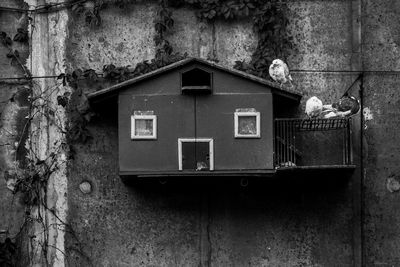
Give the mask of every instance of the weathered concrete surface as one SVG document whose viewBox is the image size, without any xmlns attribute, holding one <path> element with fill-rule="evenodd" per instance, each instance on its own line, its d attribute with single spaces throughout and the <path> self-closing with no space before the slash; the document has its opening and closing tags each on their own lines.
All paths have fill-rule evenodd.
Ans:
<svg viewBox="0 0 400 267">
<path fill-rule="evenodd" d="M 69 53 L 69 68 L 91 68 L 100 71 L 105 64 L 113 64 L 119 66 L 133 65 L 144 60 L 153 58 L 155 54 L 154 38 L 154 25 L 158 8 L 154 2 L 150 1 L 144 4 L 138 4 L 124 10 L 114 7 L 101 10 L 102 26 L 95 28 L 88 27 L 85 23 L 84 16 L 76 17 L 70 25 L 68 55 Z M 252 30 L 252 25 L 250 21 L 242 21 L 230 23 L 220 21 L 210 24 L 198 21 L 193 10 L 184 8 L 172 11 L 175 23 L 173 29 L 167 33 L 167 37 L 176 52 L 186 53 L 190 56 L 221 60 L 220 63 L 233 66 L 236 60 L 250 60 L 257 43 L 257 39 Z"/>
<path fill-rule="evenodd" d="M 379 265 L 386 266 L 396 266 L 400 264 L 400 256 L 398 252 L 400 248 L 398 210 L 399 195 L 397 190 L 388 184 L 390 179 L 398 181 L 398 173 L 399 137 L 398 132 L 400 95 L 398 89 L 400 80 L 398 75 L 371 74 L 367 76 L 366 106 L 370 109 L 373 119 L 368 122 L 366 133 L 367 144 L 366 149 L 367 157 L 366 164 L 365 227 L 366 242 L 365 246 L 366 262 L 369 266 Z M 364 49 L 364 62 L 366 69 L 379 70 L 400 70 L 399 59 L 399 43 L 400 33 L 398 29 L 400 7 L 398 1 L 367 1 L 364 9 L 366 14 L 364 30 L 365 34 Z"/>
<path fill-rule="evenodd" d="M 351 1 L 295 1 L 289 5 L 289 21 L 290 19 L 289 32 L 294 38 L 295 47 L 297 51 L 291 53 L 288 57 L 288 62 L 290 69 L 297 70 L 321 70 L 325 71 L 346 70 L 351 70 L 352 43 L 351 28 Z M 358 74 L 326 73 L 292 72 L 296 89 L 304 94 L 302 101 L 304 102 L 311 96 L 316 96 L 326 103 L 332 102 L 339 98 L 355 79 Z"/>
<path fill-rule="evenodd" d="M 27 16 L 23 13 L 0 11 L 0 31 L 4 32 L 13 39 L 16 33 L 18 28 L 22 28 L 27 29 Z M 1 69 L 0 77 L 17 77 L 24 76 L 20 66 L 14 61 L 13 63 L 9 58 L 5 57 L 9 51 L 7 47 L 2 44 L 0 46 L 0 71 Z M 29 50 L 28 45 L 25 43 L 14 42 L 11 47 L 15 50 L 18 50 L 22 63 L 25 63 L 28 56 Z M 19 0 L 13 1 L 9 0 L 5 0 L 1 2 L 1 6 L 7 7 L 20 8 L 24 7 L 24 1 Z"/>
<path fill-rule="evenodd" d="M 91 123 L 92 141 L 88 144 L 75 147 L 76 155 L 69 168 L 69 212 L 68 219 L 76 233 L 67 236 L 68 265 L 73 266 L 84 266 L 92 262 L 94 266 L 311 266 L 354 266 L 354 262 L 353 211 L 352 182 L 339 183 L 334 186 L 307 184 L 299 187 L 290 183 L 264 184 L 241 190 L 237 185 L 198 187 L 186 183 L 184 188 L 127 186 L 123 184 L 117 175 L 117 116 L 110 103 L 106 103 L 98 119 Z M 99 70 L 103 64 L 131 65 L 154 56 L 154 46 L 152 38 L 155 8 L 151 2 L 123 11 L 114 8 L 101 11 L 106 24 L 95 31 L 85 26 L 82 20 L 77 20 L 69 26 L 68 65 L 73 68 L 84 67 Z M 289 55 L 289 65 L 294 69 L 348 70 L 352 68 L 351 4 L 347 1 L 296 1 L 291 4 L 291 26 L 299 51 Z M 197 22 L 194 13 L 184 9 L 174 11 L 175 24 L 169 38 L 176 51 L 206 58 L 217 58 L 222 63 L 232 66 L 235 60 L 249 60 L 257 43 L 249 20 L 232 23 L 217 22 L 213 25 Z M 354 80 L 357 75 L 294 73 L 295 85 L 306 97 L 316 95 L 326 102 L 337 100 Z M 85 181 L 90 181 L 93 193 L 83 195 L 78 186 Z"/>
<path fill-rule="evenodd" d="M 43 196 L 43 201 L 32 209 L 33 225 L 31 230 L 32 234 L 31 242 L 32 246 L 31 261 L 30 266 L 43 266 L 47 264 L 51 266 L 65 266 L 65 258 L 64 235 L 66 230 L 67 204 L 67 196 L 66 155 L 65 134 L 67 122 L 64 108 L 57 103 L 57 96 L 62 95 L 70 89 L 53 78 L 36 80 L 32 89 L 34 97 L 38 99 L 32 105 L 34 116 L 31 124 L 29 136 L 29 157 L 34 161 L 45 161 L 51 173 L 47 178 L 47 187 Z M 65 58 L 68 16 L 67 10 L 61 10 L 57 12 L 43 13 L 38 13 L 34 24 L 31 28 L 32 43 L 41 45 L 33 45 L 30 57 L 33 67 L 31 71 L 33 76 L 55 76 L 66 72 L 65 65 Z M 37 6 L 43 2 L 32 0 L 27 2 L 32 6 Z M 51 3 L 63 2 L 59 0 Z M 56 155 L 53 160 L 52 154 Z"/>
<path fill-rule="evenodd" d="M 112 64 L 119 66 L 124 66 L 129 65 L 133 66 L 137 63 L 147 59 L 152 59 L 155 54 L 155 50 L 153 38 L 154 34 L 154 20 L 156 16 L 157 8 L 153 3 L 137 5 L 127 10 L 125 10 L 115 7 L 111 7 L 101 11 L 102 26 L 98 28 L 92 28 L 87 26 L 85 22 L 84 15 L 72 18 L 69 28 L 68 50 L 69 60 L 68 64 L 71 69 L 80 68 L 91 68 L 98 71 L 102 70 L 103 65 Z"/>
<path fill-rule="evenodd" d="M 26 82 L 12 80 L 0 81 L 0 173 L 0 230 L 7 232 L 0 234 L 0 241 L 3 242 L 6 237 L 10 237 L 14 243 L 24 221 L 25 208 L 21 194 L 13 195 L 9 188 L 13 188 L 14 176 L 15 172 L 18 168 L 16 160 L 24 157 L 23 145 L 19 148 L 17 146 L 22 137 L 22 133 L 25 126 L 26 120 L 24 119 L 27 114 L 27 99 L 29 92 L 29 88 Z M 8 36 L 14 37 L 17 32 L 17 28 L 27 28 L 27 16 L 16 13 L 12 13 L 0 11 L 0 31 L 6 32 Z M 24 73 L 19 65 L 14 62 L 10 65 L 10 59 L 6 57 L 9 49 L 0 43 L 0 78 L 24 76 Z M 12 48 L 19 50 L 21 62 L 25 63 L 28 55 L 28 45 L 14 42 Z M 20 8 L 23 6 L 23 1 L 16 1 L 2 1 L 1 6 Z M 22 257 L 26 256 L 25 250 L 19 255 Z M 17 242 L 19 246 L 23 244 Z"/>
<path fill-rule="evenodd" d="M 199 261 L 199 215 L 198 211 L 199 203 L 199 198 L 186 193 L 177 194 L 173 192 L 163 191 L 140 190 L 124 185 L 117 174 L 118 167 L 117 118 L 114 111 L 111 116 L 104 113 L 90 129 L 94 135 L 93 142 L 87 145 L 78 147 L 76 156 L 70 167 L 69 186 L 69 218 L 72 228 L 76 230 L 77 240 L 70 235 L 67 241 L 67 250 L 69 254 L 69 266 L 89 266 L 88 256 L 94 266 L 197 266 Z M 89 181 L 92 185 L 93 191 L 89 194 L 83 194 L 79 189 L 79 184 L 83 181 Z M 111 107 L 106 113 L 112 113 Z"/>
<path fill-rule="evenodd" d="M 352 266 L 352 238 L 348 230 L 351 226 L 352 213 L 348 206 L 348 191 L 338 188 L 331 190 L 324 187 L 300 186 L 294 189 L 294 184 L 261 184 L 260 189 L 250 183 L 249 188 L 216 194 L 210 200 L 210 204 L 213 208 L 210 219 L 212 256 L 213 266 L 346 266 Z"/>
<path fill-rule="evenodd" d="M 400 81 L 399 76 L 368 75 L 366 79 L 367 81 L 366 106 L 370 107 L 373 119 L 366 123 L 368 127 L 365 132 L 366 142 L 365 147 L 367 159 L 366 159 L 365 182 L 365 233 L 366 242 L 365 247 L 366 261 L 368 266 L 374 266 L 378 265 L 389 266 L 396 266 L 400 264 L 400 256 L 398 252 L 400 247 L 399 232 L 399 193 L 395 186 L 395 182 L 399 180 L 398 172 L 399 170 L 399 139 L 398 130 L 399 122 L 398 106 L 400 102 L 400 96 L 398 92 L 398 85 Z"/>
<path fill-rule="evenodd" d="M 290 32 L 295 39 L 295 46 L 298 50 L 298 53 L 291 54 L 288 60 L 292 69 L 342 70 L 347 70 L 349 67 L 352 49 L 351 44 L 352 37 L 351 34 L 351 5 L 350 1 L 294 1 L 289 7 Z"/>
<path fill-rule="evenodd" d="M 168 33 L 168 37 L 174 49 L 182 53 L 187 52 L 190 56 L 213 60 L 219 60 L 219 63 L 233 66 L 235 62 L 243 60 L 250 61 L 253 52 L 257 44 L 257 38 L 252 30 L 252 25 L 250 20 L 237 21 L 228 23 L 221 20 L 217 20 L 213 23 L 201 22 L 197 19 L 194 9 L 181 8 L 173 11 L 173 16 L 175 23 L 173 29 Z"/>
<path fill-rule="evenodd" d="M 365 252 L 366 266 L 400 266 L 400 248 L 399 193 L 394 185 L 399 179 L 399 148 L 400 138 L 398 130 L 400 124 L 399 115 L 400 94 L 399 90 L 400 74 L 371 73 L 366 76 L 365 105 L 369 110 L 369 116 L 370 120 L 366 123 L 368 127 L 365 132 L 366 142 L 365 146 L 366 158 L 365 183 Z M 398 26 L 400 22 L 400 1 L 378 1 L 366 0 L 363 6 L 363 37 L 363 62 L 366 70 L 387 70 L 400 71 L 400 31 Z"/>
</svg>

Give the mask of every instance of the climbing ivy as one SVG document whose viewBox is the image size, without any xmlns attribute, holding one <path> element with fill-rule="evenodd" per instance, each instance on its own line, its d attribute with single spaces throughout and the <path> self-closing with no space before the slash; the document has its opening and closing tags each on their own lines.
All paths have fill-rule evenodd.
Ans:
<svg viewBox="0 0 400 267">
<path fill-rule="evenodd" d="M 286 55 L 289 50 L 294 49 L 293 44 L 293 37 L 288 34 L 287 27 L 289 23 L 287 12 L 288 12 L 287 3 L 280 0 L 169 0 L 158 0 L 159 8 L 155 22 L 155 34 L 154 38 L 156 49 L 156 53 L 154 61 L 150 61 L 152 65 L 159 67 L 168 65 L 185 57 L 179 53 L 173 53 L 173 49 L 167 38 L 168 31 L 172 29 L 174 25 L 173 13 L 171 8 L 189 7 L 195 9 L 197 17 L 202 21 L 213 22 L 216 20 L 225 20 L 230 21 L 243 18 L 251 18 L 253 22 L 253 30 L 258 36 L 258 44 L 250 62 L 237 61 L 234 67 L 241 70 L 263 78 L 269 78 L 268 73 L 269 66 L 274 58 L 279 58 L 286 59 Z M 142 1 L 138 0 L 96 0 L 92 10 L 84 10 L 83 4 L 76 4 L 73 8 L 77 14 L 81 13 L 85 13 L 86 22 L 90 25 L 99 26 L 101 21 L 100 14 L 100 10 L 110 5 L 114 5 L 123 8 Z M 149 63 L 142 62 L 141 68 Z M 151 66 L 146 69 L 153 70 Z"/>
<path fill-rule="evenodd" d="M 19 67 L 20 66 L 24 73 L 26 78 L 30 77 L 30 73 L 22 62 L 21 63 L 19 51 L 15 49 L 13 49 L 13 40 L 19 42 L 28 42 L 27 32 L 26 31 L 22 29 L 18 29 L 16 34 L 13 39 L 5 32 L 1 31 L 0 34 L 0 43 L 8 49 L 6 56 L 10 61 L 10 64 L 17 63 Z"/>
<path fill-rule="evenodd" d="M 24 151 L 24 155 L 16 155 L 13 168 L 4 171 L 4 177 L 7 182 L 7 187 L 12 190 L 13 194 L 18 194 L 22 202 L 26 207 L 24 221 L 18 234 L 13 237 L 9 237 L 7 232 L 0 232 L 6 236 L 3 242 L 0 241 L 0 266 L 16 266 L 18 251 L 21 247 L 17 247 L 17 239 L 27 226 L 34 224 L 40 224 L 43 230 L 43 237 L 48 235 L 50 227 L 56 227 L 66 229 L 73 233 L 73 229 L 59 218 L 55 210 L 47 206 L 47 189 L 48 181 L 53 173 L 59 169 L 60 165 L 63 161 L 58 159 L 61 153 L 69 150 L 69 145 L 62 140 L 56 140 L 51 151 L 50 150 L 44 158 L 37 154 L 32 143 L 35 141 L 31 123 L 34 120 L 41 120 L 44 118 L 52 125 L 60 129 L 61 133 L 73 133 L 74 128 L 66 125 L 57 118 L 56 111 L 50 104 L 48 96 L 53 92 L 57 90 L 60 86 L 67 85 L 67 79 L 68 75 L 63 74 L 58 77 L 63 81 L 43 90 L 31 90 L 36 86 L 40 87 L 34 79 L 20 57 L 19 51 L 15 49 L 14 42 L 29 43 L 29 36 L 26 30 L 19 28 L 13 38 L 7 32 L 0 32 L 0 45 L 3 45 L 7 50 L 5 57 L 9 58 L 11 65 L 16 65 L 24 72 L 26 85 L 19 92 L 27 89 L 29 105 L 26 116 L 22 122 L 23 128 L 15 144 L 2 144 L 18 151 Z M 80 100 L 77 104 L 69 105 L 74 102 L 72 95 L 65 94 L 57 97 L 58 104 L 67 108 L 81 112 L 78 120 L 87 120 L 88 116 L 88 110 L 87 101 Z M 49 246 L 47 236 L 36 244 L 40 246 L 40 250 L 46 267 L 50 265 L 46 255 Z M 31 211 L 36 207 L 41 207 L 47 212 L 49 212 L 57 218 L 57 222 L 50 225 L 46 225 L 46 220 L 47 214 L 43 214 L 43 210 L 37 208 L 34 215 Z M 93 72 L 87 71 L 82 74 L 85 78 L 93 76 Z M 30 236 L 29 241 L 33 247 L 34 240 L 37 236 Z M 84 94 L 76 93 L 78 99 L 83 99 Z"/>
<path fill-rule="evenodd" d="M 0 242 L 0 266 L 3 267 L 11 267 L 16 265 L 16 261 L 15 257 L 17 248 L 15 243 L 9 238 L 7 238 L 3 241 L 5 242 Z"/>
<path fill-rule="evenodd" d="M 287 3 L 279 0 L 158 0 L 158 8 L 154 26 L 155 31 L 154 40 L 156 50 L 155 57 L 151 60 L 146 60 L 137 64 L 133 69 L 128 66 L 117 67 L 112 64 L 103 66 L 102 73 L 98 73 L 91 69 L 77 69 L 68 74 L 61 74 L 58 78 L 63 80 L 63 84 L 68 83 L 77 90 L 71 95 L 71 99 L 78 97 L 79 101 L 72 101 L 68 107 L 70 116 L 69 141 L 85 141 L 91 136 L 86 129 L 86 125 L 93 114 L 89 109 L 85 95 L 78 89 L 78 81 L 83 78 L 95 83 L 100 78 L 113 82 L 119 82 L 136 77 L 186 58 L 187 54 L 173 52 L 173 48 L 168 39 L 169 33 L 174 26 L 173 9 L 187 7 L 195 9 L 198 19 L 207 22 L 212 23 L 217 20 L 225 20 L 230 21 L 243 18 L 252 18 L 254 31 L 258 36 L 258 44 L 250 62 L 236 61 L 234 68 L 268 79 L 268 70 L 272 60 L 276 58 L 285 58 L 285 54 L 292 46 L 293 38 L 288 35 L 286 29 L 288 23 L 287 14 Z M 78 3 L 72 6 L 72 11 L 78 15 L 84 15 L 87 25 L 98 28 L 101 24 L 100 10 L 112 5 L 124 9 L 128 6 L 144 1 L 138 0 L 97 0 L 88 8 L 82 3 Z M 67 96 L 58 96 L 59 105 L 68 106 Z"/>
<path fill-rule="evenodd" d="M 172 51 L 173 47 L 167 39 L 174 26 L 173 9 L 185 7 L 194 9 L 199 20 L 210 23 L 220 20 L 229 21 L 245 18 L 251 18 L 253 22 L 253 29 L 258 37 L 258 44 L 250 62 L 237 61 L 234 68 L 268 79 L 268 69 L 272 59 L 279 57 L 285 59 L 285 53 L 292 48 L 293 40 L 288 34 L 286 29 L 288 25 L 287 12 L 287 4 L 279 0 L 159 0 L 157 14 L 154 25 L 155 31 L 154 41 L 156 53 L 154 59 L 142 61 L 132 68 L 128 66 L 117 66 L 110 64 L 104 66 L 100 72 L 92 69 L 75 69 L 70 72 L 60 74 L 56 79 L 60 82 L 55 86 L 64 86 L 68 85 L 72 88 L 72 92 L 67 92 L 57 96 L 57 104 L 66 109 L 68 116 L 68 122 L 65 127 L 60 125 L 62 132 L 66 134 L 67 143 L 59 142 L 44 160 L 34 156 L 28 159 L 24 164 L 24 168 L 17 171 L 10 171 L 8 175 L 15 180 L 14 193 L 21 192 L 24 196 L 24 202 L 29 207 L 36 205 L 47 206 L 45 201 L 47 183 L 52 173 L 58 169 L 57 155 L 61 151 L 74 151 L 70 145 L 76 142 L 85 142 L 90 139 L 90 134 L 86 127 L 94 115 L 89 106 L 87 97 L 79 84 L 82 79 L 91 82 L 105 80 L 111 82 L 121 82 L 131 78 L 139 76 L 183 59 L 188 55 Z M 91 3 L 77 1 L 71 8 L 73 13 L 80 16 L 84 16 L 85 23 L 91 27 L 102 27 L 101 10 L 111 5 L 123 8 L 136 3 L 145 2 L 141 0 L 96 0 Z M 24 72 L 26 77 L 33 87 L 32 77 L 27 69 L 20 59 L 19 51 L 13 48 L 13 42 L 27 43 L 29 39 L 29 33 L 20 27 L 15 34 L 9 35 L 4 32 L 0 32 L 0 42 L 9 49 L 5 57 L 9 58 L 11 64 L 18 64 Z M 30 98 L 31 106 L 27 122 L 28 128 L 31 121 L 37 116 L 45 114 L 49 120 L 55 121 L 55 111 L 49 107 L 44 95 L 34 96 Z M 15 252 L 15 245 L 9 238 L 4 243 L 0 243 L 0 264 L 8 264 Z M 26 220 L 33 220 L 28 211 Z M 43 225 L 44 229 L 49 228 Z M 40 221 L 44 225 L 44 220 Z"/>
</svg>

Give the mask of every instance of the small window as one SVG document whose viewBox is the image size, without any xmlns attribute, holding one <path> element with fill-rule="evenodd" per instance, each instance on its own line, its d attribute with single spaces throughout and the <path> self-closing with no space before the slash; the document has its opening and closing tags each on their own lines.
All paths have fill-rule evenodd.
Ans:
<svg viewBox="0 0 400 267">
<path fill-rule="evenodd" d="M 260 138 L 260 112 L 252 111 L 236 111 L 234 114 L 234 122 L 235 138 Z"/>
<path fill-rule="evenodd" d="M 157 139 L 157 119 L 156 115 L 132 115 L 131 118 L 131 139 Z"/>
<path fill-rule="evenodd" d="M 192 69 L 182 73 L 181 76 L 182 93 L 207 93 L 205 94 L 211 93 L 212 83 L 212 73 L 211 73 L 199 68 L 194 68 Z"/>
</svg>

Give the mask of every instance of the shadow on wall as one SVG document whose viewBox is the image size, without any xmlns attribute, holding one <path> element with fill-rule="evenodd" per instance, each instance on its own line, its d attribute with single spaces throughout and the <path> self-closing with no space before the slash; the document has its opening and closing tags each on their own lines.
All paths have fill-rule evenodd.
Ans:
<svg viewBox="0 0 400 267">
<path fill-rule="evenodd" d="M 321 199 L 334 200 L 342 197 L 345 198 L 345 191 L 348 190 L 350 181 L 352 176 L 351 172 L 326 170 L 321 169 L 307 172 L 290 172 L 272 177 L 214 177 L 210 176 L 202 177 L 193 176 L 189 177 L 143 178 L 127 177 L 123 185 L 130 191 L 134 191 L 133 194 L 138 194 L 153 199 L 155 196 L 161 198 L 175 196 L 189 199 L 192 198 L 197 199 L 204 194 L 217 197 L 223 195 L 238 195 L 250 197 L 262 202 L 285 203 L 281 205 L 290 205 L 290 202 L 298 202 L 298 197 L 315 203 Z M 107 130 L 113 128 L 112 132 L 116 133 L 118 128 L 117 122 L 118 120 L 117 103 L 116 99 L 112 99 L 104 105 L 103 104 L 95 110 L 99 115 L 90 123 L 93 126 L 94 140 L 97 139 L 96 134 L 100 132 L 111 132 Z M 118 140 L 109 140 L 115 147 Z M 119 159 L 115 150 L 115 162 Z M 115 176 L 119 171 L 115 169 Z"/>
<path fill-rule="evenodd" d="M 160 180 L 156 178 L 131 179 L 124 184 L 118 175 L 118 119 L 115 101 L 98 108 L 99 115 L 89 125 L 94 138 L 90 142 L 76 148 L 76 157 L 70 169 L 69 186 L 69 219 L 94 266 L 126 266 L 116 264 L 123 259 L 130 266 L 199 266 L 199 262 L 209 261 L 216 266 L 228 266 L 235 262 L 239 266 L 260 266 L 264 258 L 268 256 L 273 266 L 294 266 L 310 257 L 322 266 L 333 266 L 341 256 L 339 265 L 344 266 L 351 261 L 351 215 L 350 202 L 351 186 L 349 174 L 317 172 L 275 177 L 254 177 L 247 179 L 240 177 L 179 177 Z M 73 236 L 67 236 L 67 242 L 71 248 L 67 254 L 72 266 L 89 266 L 86 259 L 72 250 L 77 247 Z M 92 191 L 86 195 L 79 186 L 83 181 L 90 181 Z M 271 247 L 271 251 L 266 251 L 265 247 Z"/>
<path fill-rule="evenodd" d="M 304 205 L 308 203 L 313 206 L 318 206 L 318 203 L 323 203 L 328 208 L 327 202 L 334 202 L 340 199 L 344 200 L 348 188 L 349 178 L 349 174 L 327 175 L 321 172 L 302 176 L 298 175 L 282 177 L 252 177 L 248 178 L 238 177 L 204 177 L 150 178 L 133 178 L 125 184 L 133 194 L 139 194 L 154 201 L 154 197 L 159 198 L 168 198 L 172 196 L 188 200 L 192 198 L 196 199 L 205 195 L 214 199 L 229 197 L 240 199 L 247 199 L 251 203 L 268 203 L 272 203 L 279 206 L 289 206 L 295 203 L 299 204 L 300 198 Z M 246 203 L 236 203 L 241 206 Z"/>
</svg>

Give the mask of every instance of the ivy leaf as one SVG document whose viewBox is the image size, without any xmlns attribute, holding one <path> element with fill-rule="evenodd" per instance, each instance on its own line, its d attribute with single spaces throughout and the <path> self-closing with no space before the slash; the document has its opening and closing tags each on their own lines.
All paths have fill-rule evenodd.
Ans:
<svg viewBox="0 0 400 267">
<path fill-rule="evenodd" d="M 13 50 L 15 51 L 10 50 L 7 54 L 7 56 L 6 54 L 7 58 L 11 58 L 13 60 L 19 58 L 19 54 L 18 50 Z"/>
<path fill-rule="evenodd" d="M 36 165 L 41 165 L 45 163 L 45 160 L 37 160 Z"/>
<path fill-rule="evenodd" d="M 161 45 L 161 44 L 163 40 L 162 36 L 160 34 L 156 34 L 154 38 L 154 41 L 156 45 L 157 46 Z"/>
<path fill-rule="evenodd" d="M 166 27 L 169 29 L 171 29 L 172 28 L 174 24 L 174 20 L 172 18 L 168 18 L 165 22 Z"/>
<path fill-rule="evenodd" d="M 20 28 L 17 29 L 17 34 L 14 36 L 13 41 L 20 42 L 27 42 L 29 40 L 28 31 L 24 29 Z"/>
<path fill-rule="evenodd" d="M 57 77 L 57 81 L 58 80 L 62 79 L 62 82 L 63 86 L 66 86 L 66 78 L 67 78 L 65 74 L 66 73 L 62 73 Z"/>
<path fill-rule="evenodd" d="M 161 33 L 166 31 L 167 27 L 161 22 L 157 22 L 155 25 L 155 28 L 156 32 Z"/>
<path fill-rule="evenodd" d="M 230 10 L 227 10 L 224 14 L 225 19 L 228 19 L 229 18 L 231 13 Z"/>
<path fill-rule="evenodd" d="M 101 17 L 100 17 L 98 9 L 94 9 L 93 11 L 89 11 L 89 10 L 85 12 L 85 20 L 86 24 L 92 27 L 97 26 L 99 26 L 101 23 Z"/>
<path fill-rule="evenodd" d="M 82 71 L 81 69 L 77 69 L 73 71 L 72 74 L 72 78 L 76 80 L 80 79 L 82 75 Z"/>
<path fill-rule="evenodd" d="M 108 64 L 110 65 L 104 65 L 103 68 L 103 72 L 109 72 L 115 69 L 115 66 L 112 64 Z"/>
<path fill-rule="evenodd" d="M 210 12 L 208 14 L 208 18 L 211 19 L 215 17 L 217 13 L 215 10 L 210 10 Z"/>
<path fill-rule="evenodd" d="M 12 45 L 12 41 L 10 37 L 6 36 L 6 37 L 2 39 L 2 41 L 3 45 L 7 46 L 11 46 Z"/>
<path fill-rule="evenodd" d="M 97 81 L 98 77 L 97 72 L 96 74 L 95 70 L 91 69 L 88 69 L 84 71 L 83 74 L 84 77 L 89 79 L 89 80 L 94 82 Z"/>
<path fill-rule="evenodd" d="M 61 95 L 57 96 L 57 104 L 63 107 L 67 107 L 66 106 L 68 103 L 68 97 L 67 97 L 64 95 Z"/>
<path fill-rule="evenodd" d="M 247 6 L 244 8 L 244 12 L 245 16 L 249 16 L 249 8 Z"/>
<path fill-rule="evenodd" d="M 81 3 L 79 4 L 74 4 L 71 9 L 75 14 L 79 15 L 83 13 L 85 9 L 83 5 Z"/>
<path fill-rule="evenodd" d="M 64 74 L 66 73 L 62 73 L 57 76 L 57 80 L 59 80 L 64 79 L 66 75 Z"/>
</svg>

